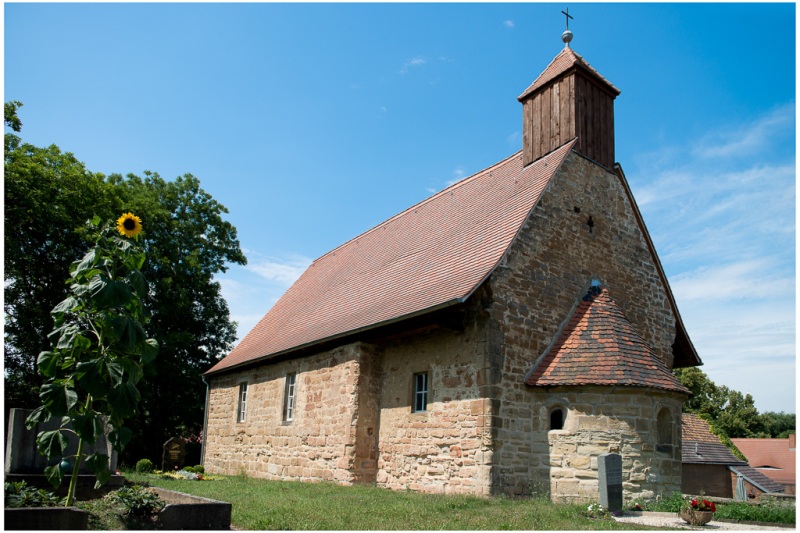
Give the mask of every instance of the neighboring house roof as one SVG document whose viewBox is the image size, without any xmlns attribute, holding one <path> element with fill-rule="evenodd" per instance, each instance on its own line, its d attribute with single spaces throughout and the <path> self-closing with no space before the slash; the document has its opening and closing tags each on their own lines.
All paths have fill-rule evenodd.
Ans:
<svg viewBox="0 0 800 533">
<path fill-rule="evenodd" d="M 689 413 L 682 413 L 682 437 L 683 441 L 690 441 L 708 443 L 721 444 L 719 438 L 711 432 L 709 423 L 705 420 L 696 415 Z"/>
<path fill-rule="evenodd" d="M 741 473 L 749 481 L 765 492 L 783 492 L 783 486 L 753 468 L 746 462 L 738 458 L 711 432 L 709 423 L 696 415 L 685 412 L 682 416 L 682 464 L 719 465 L 725 466 L 737 473 Z"/>
<path fill-rule="evenodd" d="M 796 477 L 795 449 L 790 447 L 790 439 L 754 438 L 736 438 L 731 440 L 748 459 L 749 464 L 773 480 L 784 483 L 795 483 Z"/>
<path fill-rule="evenodd" d="M 581 56 L 569 47 L 565 47 L 551 62 L 540 75 L 518 98 L 520 102 L 533 92 L 559 77 L 566 74 L 574 68 L 582 68 L 592 73 L 595 78 L 606 86 L 616 95 L 620 95 L 620 90 L 611 83 L 597 71 Z"/>
<path fill-rule="evenodd" d="M 344 244 L 316 260 L 230 354 L 211 369 L 212 373 L 298 348 L 464 301 L 491 273 L 506 252 L 552 177 L 557 171 L 574 144 L 574 140 L 523 168 L 521 152 L 440 192 Z"/>
<path fill-rule="evenodd" d="M 525 384 L 532 386 L 614 385 L 655 388 L 689 394 L 689 390 L 670 372 L 664 363 L 637 332 L 606 289 L 593 286 L 574 309 L 554 344 L 548 348 L 534 367 Z"/>
</svg>

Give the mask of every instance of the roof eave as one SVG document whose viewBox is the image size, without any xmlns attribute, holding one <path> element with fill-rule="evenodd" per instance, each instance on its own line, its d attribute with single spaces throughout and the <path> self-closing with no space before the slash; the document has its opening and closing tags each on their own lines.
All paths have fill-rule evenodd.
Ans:
<svg viewBox="0 0 800 533">
<path fill-rule="evenodd" d="M 239 363 L 214 370 L 214 366 L 203 374 L 207 376 L 214 376 L 258 364 L 268 360 L 284 357 L 296 352 L 300 352 L 334 341 L 405 321 L 463 303 L 473 294 L 474 290 L 465 296 L 447 301 L 425 309 L 376 323 L 315 340 L 304 344 L 255 358 L 248 359 Z"/>
</svg>

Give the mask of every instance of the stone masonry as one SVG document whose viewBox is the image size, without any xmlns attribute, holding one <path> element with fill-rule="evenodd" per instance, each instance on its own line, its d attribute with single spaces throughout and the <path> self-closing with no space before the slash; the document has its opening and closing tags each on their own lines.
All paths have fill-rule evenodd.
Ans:
<svg viewBox="0 0 800 533">
<path fill-rule="evenodd" d="M 655 417 L 650 406 L 656 398 L 671 410 L 675 434 L 679 434 L 681 398 L 666 397 L 664 392 L 611 390 L 597 391 L 587 396 L 592 401 L 580 401 L 581 393 L 571 393 L 564 405 L 577 434 L 568 439 L 563 435 L 549 435 L 544 429 L 547 418 L 548 393 L 525 386 L 525 376 L 557 336 L 574 303 L 584 293 L 593 278 L 603 282 L 639 333 L 671 369 L 676 324 L 656 267 L 619 178 L 615 174 L 572 151 L 554 177 L 501 265 L 488 280 L 491 291 L 490 325 L 495 343 L 488 347 L 502 379 L 496 389 L 499 408 L 496 421 L 497 437 L 493 443 L 496 468 L 493 482 L 494 492 L 523 494 L 549 487 L 554 496 L 588 499 L 596 483 L 596 455 L 607 452 L 623 453 L 626 495 L 664 492 L 681 485 L 679 442 L 670 457 L 650 456 L 643 462 L 639 454 L 650 454 L 655 443 Z M 576 464 L 582 466 L 569 474 L 564 469 Z M 588 460 L 593 472 L 583 471 Z M 603 445 L 587 445 L 595 439 Z M 646 476 L 646 469 L 659 475 Z"/>
</svg>

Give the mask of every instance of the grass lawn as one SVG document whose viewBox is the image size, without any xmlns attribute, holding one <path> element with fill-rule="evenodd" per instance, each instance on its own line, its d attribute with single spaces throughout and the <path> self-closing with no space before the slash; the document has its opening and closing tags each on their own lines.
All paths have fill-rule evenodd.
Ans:
<svg viewBox="0 0 800 533">
<path fill-rule="evenodd" d="M 215 476 L 213 480 L 199 481 L 162 479 L 154 475 L 125 473 L 125 477 L 131 481 L 233 503 L 232 523 L 236 528 L 254 530 L 291 529 L 310 530 L 611 530 L 642 530 L 644 526 L 620 524 L 612 520 L 588 519 L 585 505 L 556 505 L 544 500 L 433 495 L 408 492 L 397 492 L 366 486 L 345 487 L 326 483 L 307 483 L 262 480 L 235 476 Z"/>
</svg>

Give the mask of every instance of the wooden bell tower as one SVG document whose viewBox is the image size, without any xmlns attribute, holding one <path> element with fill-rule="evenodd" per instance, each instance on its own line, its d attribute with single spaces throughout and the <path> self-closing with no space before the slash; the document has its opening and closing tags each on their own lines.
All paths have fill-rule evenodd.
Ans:
<svg viewBox="0 0 800 533">
<path fill-rule="evenodd" d="M 573 34 L 567 29 L 561 37 L 566 46 L 553 60 L 543 72 L 518 99 L 523 104 L 523 161 L 527 165 L 574 138 L 578 138 L 575 150 L 610 170 L 615 162 L 614 139 L 614 100 L 621 92 L 593 68 L 579 55 L 569 47 Z"/>
</svg>

